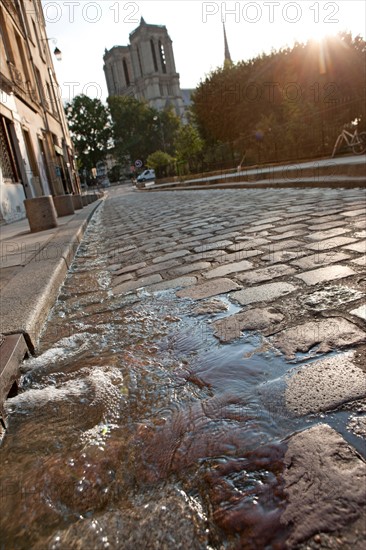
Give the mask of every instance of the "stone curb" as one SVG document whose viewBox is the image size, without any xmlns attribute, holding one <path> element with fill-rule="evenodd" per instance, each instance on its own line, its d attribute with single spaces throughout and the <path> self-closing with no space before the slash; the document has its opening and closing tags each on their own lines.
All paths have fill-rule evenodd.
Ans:
<svg viewBox="0 0 366 550">
<path fill-rule="evenodd" d="M 183 183 L 174 183 L 171 185 L 164 185 L 141 189 L 136 191 L 143 192 L 172 191 L 216 189 L 242 189 L 273 188 L 357 188 L 366 187 L 366 177 L 351 177 L 346 175 L 342 178 L 332 178 L 322 181 L 311 179 L 307 179 L 301 180 L 297 178 L 289 179 L 286 181 L 282 180 L 243 182 L 239 182 L 233 181 L 229 182 L 224 178 L 215 183 L 202 181 L 194 184 L 186 185 Z"/>
<path fill-rule="evenodd" d="M 30 352 L 34 353 L 43 326 L 57 298 L 60 288 L 64 281 L 71 263 L 75 255 L 89 221 L 97 208 L 101 203 L 101 199 L 83 210 L 76 213 L 74 218 L 66 225 L 58 230 L 54 237 L 48 241 L 20 272 L 16 274 L 10 282 L 6 285 L 1 294 L 1 310 L 0 333 L 5 335 L 23 334 Z"/>
</svg>

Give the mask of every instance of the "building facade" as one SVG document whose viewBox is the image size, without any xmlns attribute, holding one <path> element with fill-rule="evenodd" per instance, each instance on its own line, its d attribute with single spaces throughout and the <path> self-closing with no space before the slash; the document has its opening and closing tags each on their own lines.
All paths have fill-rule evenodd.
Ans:
<svg viewBox="0 0 366 550">
<path fill-rule="evenodd" d="M 46 35 L 45 21 L 40 0 L 1 0 L 0 7 L 0 191 L 0 222 L 10 222 L 25 217 L 23 200 L 49 194 L 56 195 L 80 191 L 75 165 L 73 148 L 64 112 L 49 46 L 50 39 Z"/>
<path fill-rule="evenodd" d="M 172 108 L 179 117 L 184 118 L 186 106 L 182 96 L 179 80 L 179 75 L 176 71 L 172 43 L 165 26 L 147 24 L 142 17 L 140 24 L 130 35 L 130 44 L 126 46 L 117 46 L 105 51 L 104 60 L 104 69 L 109 95 L 131 96 L 141 101 L 145 101 L 152 107 L 160 111 L 166 108 Z"/>
</svg>

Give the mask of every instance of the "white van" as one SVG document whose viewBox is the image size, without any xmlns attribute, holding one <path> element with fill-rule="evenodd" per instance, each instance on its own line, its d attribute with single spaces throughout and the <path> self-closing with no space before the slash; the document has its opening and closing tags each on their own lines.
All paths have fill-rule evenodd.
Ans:
<svg viewBox="0 0 366 550">
<path fill-rule="evenodd" d="M 155 180 L 156 178 L 155 171 L 152 169 L 148 169 L 143 172 L 137 177 L 137 182 L 142 182 Z"/>
</svg>

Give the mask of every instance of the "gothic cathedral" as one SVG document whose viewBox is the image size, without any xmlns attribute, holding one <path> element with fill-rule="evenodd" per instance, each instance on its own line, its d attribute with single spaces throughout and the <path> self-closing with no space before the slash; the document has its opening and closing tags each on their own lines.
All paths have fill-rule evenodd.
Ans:
<svg viewBox="0 0 366 550">
<path fill-rule="evenodd" d="M 139 26 L 129 35 L 130 44 L 126 46 L 117 46 L 105 51 L 104 60 L 104 69 L 109 95 L 132 96 L 141 101 L 145 101 L 151 106 L 160 111 L 166 108 L 172 108 L 179 117 L 184 118 L 185 108 L 182 91 L 180 88 L 179 75 L 176 71 L 172 43 L 165 26 L 147 24 L 142 17 Z"/>
</svg>

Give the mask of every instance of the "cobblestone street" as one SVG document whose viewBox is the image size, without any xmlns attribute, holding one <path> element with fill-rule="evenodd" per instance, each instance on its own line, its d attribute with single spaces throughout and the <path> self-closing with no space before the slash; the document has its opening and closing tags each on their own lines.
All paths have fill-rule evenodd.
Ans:
<svg viewBox="0 0 366 550">
<path fill-rule="evenodd" d="M 19 395 L 5 401 L 10 424 L 0 450 L 0 485 L 6 488 L 6 505 L 0 519 L 5 542 L 19 549 L 31 547 L 36 550 L 74 548 L 111 549 L 273 549 L 363 549 L 365 537 L 366 437 L 366 302 L 365 298 L 366 226 L 365 192 L 359 189 L 265 189 L 144 192 L 124 187 L 111 189 L 92 218 L 41 337 L 36 356 L 24 361 Z"/>
</svg>

